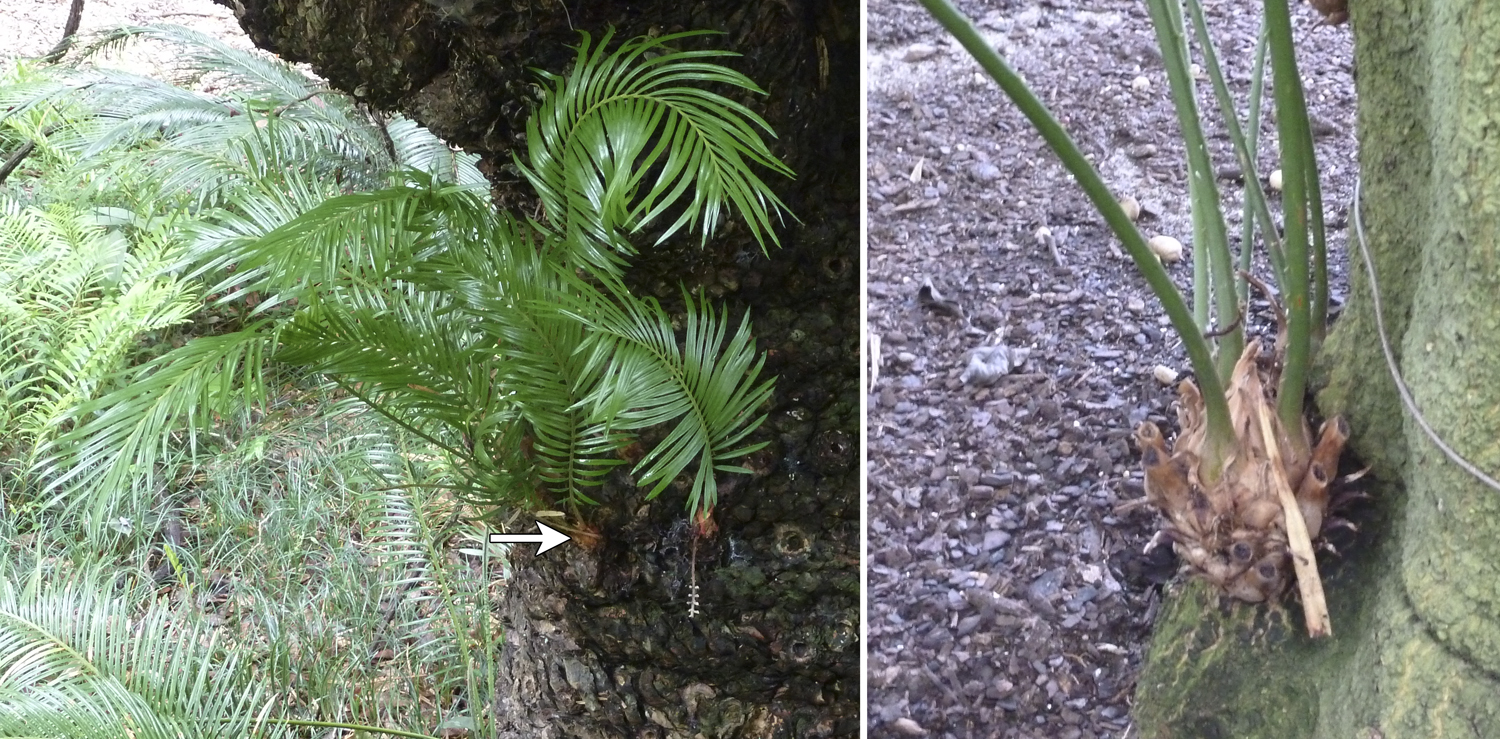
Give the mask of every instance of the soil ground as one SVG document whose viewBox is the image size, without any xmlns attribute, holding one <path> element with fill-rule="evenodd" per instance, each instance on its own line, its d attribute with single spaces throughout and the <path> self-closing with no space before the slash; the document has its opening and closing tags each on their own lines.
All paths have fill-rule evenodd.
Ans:
<svg viewBox="0 0 1500 739">
<path fill-rule="evenodd" d="M 1126 737 L 1134 734 L 1131 715 L 1137 673 L 1163 586 L 1177 566 L 1168 558 L 1140 554 L 1159 524 L 1153 511 L 1122 506 L 1144 495 L 1130 429 L 1145 418 L 1174 429 L 1173 391 L 1153 378 L 1157 364 L 1185 373 L 1185 354 L 1144 283 L 1050 151 L 970 57 L 914 1 L 872 0 L 868 3 L 869 333 L 880 340 L 877 378 L 869 398 L 869 721 L 872 737 Z M 1191 235 L 1182 145 L 1146 5 L 1135 0 L 990 0 L 958 3 L 1066 126 L 1118 195 L 1133 195 L 1143 205 L 1142 232 L 1175 236 L 1188 246 L 1188 258 L 1169 268 L 1180 288 L 1190 283 Z M 1348 26 L 1323 27 L 1315 10 L 1293 8 L 1301 68 L 1312 111 L 1330 237 L 1335 309 L 1343 292 L 1343 231 L 1356 175 L 1351 41 Z M 1244 104 L 1259 19 L 1258 2 L 1209 0 L 1205 8 L 1235 96 Z M 970 351 L 996 343 L 1030 351 L 1023 364 L 988 388 L 963 381 Z M 1236 248 L 1240 218 L 1238 171 L 1221 125 L 1208 128 Z M 1259 169 L 1274 170 L 1274 130 L 1267 115 Z M 1271 332 L 1265 300 L 1250 326 Z M 1057 254 L 1035 235 L 1049 228 Z M 1200 99 L 1210 107 L 1208 84 L 1201 82 Z"/>
</svg>

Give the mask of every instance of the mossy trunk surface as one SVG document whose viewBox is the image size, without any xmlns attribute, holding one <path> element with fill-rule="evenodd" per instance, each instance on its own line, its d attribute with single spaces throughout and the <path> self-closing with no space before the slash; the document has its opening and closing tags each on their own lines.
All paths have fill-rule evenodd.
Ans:
<svg viewBox="0 0 1500 739">
<path fill-rule="evenodd" d="M 563 73 L 574 58 L 579 28 L 597 37 L 613 25 L 619 38 L 696 29 L 725 31 L 689 43 L 743 54 L 725 61 L 763 86 L 769 96 L 741 98 L 778 132 L 772 150 L 797 172 L 796 181 L 771 181 L 800 222 L 782 230 L 782 247 L 766 259 L 741 230 L 731 229 L 701 252 L 692 238 L 642 252 L 628 278 L 637 291 L 678 302 L 678 283 L 703 287 L 738 315 L 749 307 L 759 348 L 771 351 L 765 371 L 779 377 L 769 420 L 758 436 L 772 445 L 749 460 L 755 477 L 722 476 L 715 534 L 694 546 L 681 491 L 669 490 L 654 502 L 615 479 L 604 492 L 605 504 L 585 513 L 602 538 L 591 550 L 569 544 L 540 557 L 521 554 L 505 600 L 506 644 L 496 708 L 504 737 L 810 737 L 855 735 L 859 725 L 859 563 L 858 224 L 860 5 L 854 0 L 754 0 L 745 3 L 505 2 L 462 0 L 220 0 L 234 8 L 254 41 L 292 61 L 307 61 L 333 84 L 384 110 L 401 110 L 467 151 L 481 154 L 501 203 L 528 211 L 534 205 L 511 165 L 513 150 L 522 144 L 538 68 Z M 695 573 L 701 589 L 700 616 L 688 618 L 688 590 Z"/>
<path fill-rule="evenodd" d="M 1170 596 L 1138 685 L 1137 721 L 1145 737 L 1324 738 L 1500 737 L 1500 496 L 1448 461 L 1403 409 L 1382 355 L 1363 260 L 1351 245 L 1352 297 L 1324 349 L 1319 405 L 1324 414 L 1343 413 L 1353 427 L 1352 450 L 1373 467 L 1373 512 L 1353 550 L 1341 560 L 1322 560 L 1335 637 L 1314 643 L 1304 635 L 1295 603 L 1284 613 L 1241 605 L 1225 609 L 1199 584 Z M 1351 3 L 1356 41 L 1365 228 L 1379 280 L 1385 323 L 1401 371 L 1425 417 L 1448 444 L 1490 475 L 1500 474 L 1500 5 L 1488 0 L 1367 0 Z"/>
</svg>

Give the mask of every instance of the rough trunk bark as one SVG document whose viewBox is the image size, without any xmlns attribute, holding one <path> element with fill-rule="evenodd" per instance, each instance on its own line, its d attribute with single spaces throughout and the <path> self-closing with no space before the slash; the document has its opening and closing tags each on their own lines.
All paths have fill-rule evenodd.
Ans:
<svg viewBox="0 0 1500 739">
<path fill-rule="evenodd" d="M 1500 737 L 1500 504 L 1500 496 L 1447 460 L 1405 412 L 1386 370 L 1362 258 L 1351 246 L 1352 297 L 1325 348 L 1325 381 L 1317 400 L 1324 413 L 1343 413 L 1355 431 L 1350 447 L 1374 468 L 1374 515 L 1345 559 L 1325 564 L 1335 637 L 1312 644 L 1297 627 L 1298 616 L 1242 606 L 1222 611 L 1203 587 L 1189 587 L 1169 599 L 1139 684 L 1137 718 L 1147 737 Z M 1453 448 L 1493 476 L 1500 471 L 1500 153 L 1500 6 L 1485 0 L 1367 0 L 1351 4 L 1356 40 L 1365 227 L 1377 274 L 1386 328 L 1402 372 L 1423 415 Z"/>
<path fill-rule="evenodd" d="M 858 328 L 859 3 L 854 0 L 758 0 L 733 4 L 453 0 L 219 0 L 234 9 L 254 42 L 293 61 L 304 61 L 339 87 L 382 109 L 404 111 L 456 145 L 483 155 L 500 200 L 514 207 L 528 204 L 510 162 L 532 100 L 533 67 L 562 72 L 571 61 L 580 28 L 597 36 L 612 25 L 622 37 L 696 29 L 725 31 L 699 43 L 744 54 L 727 62 L 768 90 L 769 96 L 744 101 L 768 120 L 780 137 L 772 149 L 798 173 L 795 182 L 774 183 L 797 218 L 768 262 L 742 234 L 731 230 L 702 253 L 695 244 L 644 251 L 630 277 L 638 290 L 672 300 L 680 281 L 705 286 L 739 312 L 750 306 L 759 346 L 772 352 L 766 370 L 780 376 L 770 420 L 760 435 L 773 443 L 753 459 L 754 479 L 723 479 L 714 536 L 693 543 L 680 491 L 648 503 L 630 487 L 612 483 L 605 505 L 587 513 L 602 537 L 594 548 L 564 547 L 539 558 L 521 554 L 506 597 L 506 644 L 497 710 L 504 737 L 811 737 L 856 735 L 859 711 L 859 609 Z M 702 614 L 688 618 L 688 591 L 695 564 Z"/>
</svg>

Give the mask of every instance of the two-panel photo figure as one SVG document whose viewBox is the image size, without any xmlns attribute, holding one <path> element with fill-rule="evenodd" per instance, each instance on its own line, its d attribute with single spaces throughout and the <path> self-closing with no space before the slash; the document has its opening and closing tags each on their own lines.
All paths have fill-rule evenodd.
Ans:
<svg viewBox="0 0 1500 739">
<path fill-rule="evenodd" d="M 0 737 L 63 739 L 1390 739 L 1500 736 L 1500 131 L 1500 7 L 1485 0 L 758 0 L 736 4 L 458 0 L 6 0 L 0 12 L 0 366 Z"/>
</svg>

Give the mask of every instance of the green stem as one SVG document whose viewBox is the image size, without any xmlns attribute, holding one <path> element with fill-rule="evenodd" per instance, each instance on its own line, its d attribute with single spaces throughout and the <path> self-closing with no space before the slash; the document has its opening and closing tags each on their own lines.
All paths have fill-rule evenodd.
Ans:
<svg viewBox="0 0 1500 739">
<path fill-rule="evenodd" d="M 1208 249 L 1199 247 L 1204 240 L 1201 225 L 1198 221 L 1197 210 L 1194 206 L 1193 228 L 1194 238 L 1194 248 L 1192 252 L 1192 312 L 1194 320 L 1200 331 L 1206 335 L 1212 330 L 1212 319 L 1210 311 L 1210 270 Z"/>
<path fill-rule="evenodd" d="M 1208 438 L 1203 469 L 1217 471 L 1229 453 L 1233 435 L 1223 383 L 1219 380 L 1208 343 L 1195 322 L 1181 294 L 1100 176 L 1062 127 L 1019 77 L 987 43 L 970 22 L 947 0 L 922 0 L 924 6 L 966 49 L 1028 119 L 1078 182 L 1096 209 L 1122 243 L 1162 306 L 1174 328 L 1180 335 L 1202 390 L 1208 418 Z"/>
<path fill-rule="evenodd" d="M 1206 71 L 1211 80 L 1214 93 L 1245 180 L 1244 225 L 1239 265 L 1240 273 L 1250 272 L 1256 226 L 1265 236 L 1277 283 L 1281 282 L 1284 263 L 1280 241 L 1259 176 L 1257 163 L 1266 42 L 1264 23 L 1259 35 L 1252 74 L 1247 125 L 1242 127 L 1220 65 L 1215 48 L 1209 35 L 1200 0 L 1189 0 L 1188 5 L 1196 37 L 1204 57 Z M 1242 276 L 1237 279 L 1237 297 L 1242 304 L 1247 303 L 1249 297 L 1247 280 Z"/>
<path fill-rule="evenodd" d="M 1263 20 L 1257 43 L 1256 59 L 1253 69 L 1249 105 L 1249 113 L 1254 123 L 1249 146 L 1252 160 L 1258 162 L 1261 126 L 1264 113 L 1264 89 L 1266 78 L 1266 65 L 1269 54 L 1269 36 Z M 1271 264 L 1276 284 L 1284 284 L 1286 277 L 1286 258 L 1280 229 L 1269 209 L 1269 200 L 1258 178 L 1254 185 L 1254 192 L 1258 193 L 1261 203 L 1266 206 L 1262 216 L 1264 220 L 1259 224 L 1267 247 L 1267 254 Z"/>
<path fill-rule="evenodd" d="M 1251 299 L 1249 288 L 1249 275 L 1253 267 L 1252 260 L 1254 241 L 1259 225 L 1259 233 L 1265 234 L 1268 240 L 1276 234 L 1274 221 L 1264 224 L 1258 224 L 1251 198 L 1251 175 L 1246 171 L 1244 198 L 1242 205 L 1242 229 L 1238 268 L 1240 273 L 1237 288 L 1241 301 L 1241 309 L 1244 315 L 1248 315 Z M 1253 162 L 1258 156 L 1259 134 L 1259 99 L 1264 51 L 1264 33 L 1257 48 L 1247 119 L 1249 123 L 1246 139 L 1247 157 Z M 1263 198 L 1260 203 L 1266 204 Z"/>
<path fill-rule="evenodd" d="M 1195 94 L 1192 90 L 1191 76 L 1180 73 L 1180 69 L 1185 69 L 1187 52 L 1185 39 L 1182 35 L 1180 16 L 1173 13 L 1175 3 L 1148 0 L 1148 6 L 1168 76 L 1169 88 L 1177 115 L 1181 123 L 1188 158 L 1190 202 L 1193 232 L 1192 269 L 1192 313 L 1199 330 L 1206 335 L 1213 329 L 1209 298 L 1213 292 L 1210 249 L 1205 246 L 1207 240 L 1200 201 L 1200 194 L 1193 168 L 1197 151 L 1191 139 L 1190 128 L 1198 119 Z M 1191 112 L 1184 114 L 1184 106 Z M 1184 77 L 1186 90 L 1183 95 Z"/>
<path fill-rule="evenodd" d="M 1244 345 L 1243 329 L 1237 321 L 1239 302 L 1235 290 L 1236 278 L 1212 162 L 1203 130 L 1189 61 L 1187 44 L 1180 0 L 1147 0 L 1167 73 L 1169 84 L 1187 155 L 1190 197 L 1194 230 L 1195 311 L 1200 310 L 1203 296 L 1212 301 L 1216 320 L 1223 326 L 1235 326 L 1217 340 L 1216 365 L 1220 381 L 1227 382 Z"/>
<path fill-rule="evenodd" d="M 1297 67 L 1287 0 L 1265 0 L 1265 14 L 1274 80 L 1273 88 L 1283 164 L 1286 272 L 1286 280 L 1282 287 L 1288 316 L 1286 352 L 1277 400 L 1279 418 L 1295 444 L 1305 443 L 1300 434 L 1290 433 L 1301 426 L 1308 368 L 1311 358 L 1309 259 L 1309 180 L 1316 178 L 1315 162 L 1309 157 L 1311 142 L 1305 99 Z"/>
</svg>

